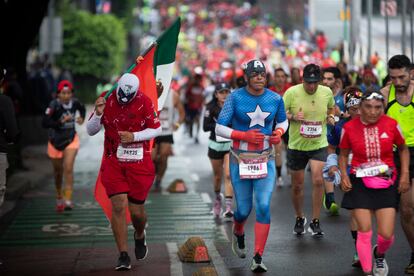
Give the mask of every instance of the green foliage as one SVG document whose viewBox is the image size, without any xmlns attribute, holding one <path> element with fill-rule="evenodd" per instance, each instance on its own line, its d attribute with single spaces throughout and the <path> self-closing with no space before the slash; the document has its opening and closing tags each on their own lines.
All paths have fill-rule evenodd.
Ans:
<svg viewBox="0 0 414 276">
<path fill-rule="evenodd" d="M 77 11 L 73 10 L 63 15 L 63 54 L 57 58 L 57 64 L 61 67 L 69 69 L 74 75 L 83 76 L 92 76 L 99 79 L 107 79 L 114 74 L 118 74 L 121 70 L 123 66 L 126 46 L 126 31 L 121 21 L 114 16 L 109 14 L 97 15 L 93 15 L 85 11 Z"/>
</svg>

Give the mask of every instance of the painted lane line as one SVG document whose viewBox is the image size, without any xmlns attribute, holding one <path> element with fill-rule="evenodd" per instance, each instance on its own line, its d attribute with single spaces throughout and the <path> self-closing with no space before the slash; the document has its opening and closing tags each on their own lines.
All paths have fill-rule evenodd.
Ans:
<svg viewBox="0 0 414 276">
<path fill-rule="evenodd" d="M 223 260 L 223 258 L 219 253 L 214 243 L 215 242 L 209 241 L 205 243 L 208 247 L 209 254 L 211 258 L 212 263 L 213 263 L 215 270 L 216 268 L 217 275 L 223 276 L 227 276 L 230 274 L 229 273 Z"/>
<path fill-rule="evenodd" d="M 212 203 L 212 201 L 208 193 L 201 193 L 201 197 L 203 201 L 203 202 L 208 203 Z"/>
<path fill-rule="evenodd" d="M 183 275 L 183 271 L 181 262 L 178 257 L 178 250 L 177 243 L 169 242 L 167 243 L 166 243 L 170 261 L 170 275 L 173 276 L 181 276 Z"/>
</svg>

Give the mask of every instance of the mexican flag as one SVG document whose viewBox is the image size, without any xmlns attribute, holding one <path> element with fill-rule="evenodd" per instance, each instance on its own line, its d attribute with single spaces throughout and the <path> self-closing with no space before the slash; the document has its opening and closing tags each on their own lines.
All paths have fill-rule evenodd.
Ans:
<svg viewBox="0 0 414 276">
<path fill-rule="evenodd" d="M 180 29 L 180 18 L 179 18 L 142 54 L 143 60 L 130 66 L 126 72 L 134 74 L 139 78 L 140 82 L 139 90 L 141 91 L 151 99 L 154 104 L 155 110 L 161 110 L 163 106 L 168 93 L 172 77 L 173 70 L 175 62 L 175 56 L 178 40 L 178 36 Z M 102 208 L 109 221 L 111 221 L 112 213 L 112 206 L 110 200 L 107 195 L 104 187 L 101 181 L 100 169 L 95 186 L 95 198 Z M 162 82 L 164 89 L 160 97 L 157 100 L 156 79 Z M 113 87 L 105 94 L 105 98 L 108 98 L 115 89 L 117 84 L 115 83 Z M 127 223 L 131 222 L 130 214 L 127 207 L 126 218 Z M 152 149 L 152 142 L 150 147 Z"/>
<path fill-rule="evenodd" d="M 166 99 L 169 92 L 174 67 L 175 63 L 176 49 L 178 41 L 178 37 L 181 24 L 179 16 L 176 21 L 171 25 L 169 29 L 164 32 L 156 41 L 157 44 L 154 59 L 154 71 L 156 76 L 156 80 L 160 80 L 162 82 L 164 89 L 162 94 L 158 99 L 158 111 L 160 111 L 164 105 Z"/>
</svg>

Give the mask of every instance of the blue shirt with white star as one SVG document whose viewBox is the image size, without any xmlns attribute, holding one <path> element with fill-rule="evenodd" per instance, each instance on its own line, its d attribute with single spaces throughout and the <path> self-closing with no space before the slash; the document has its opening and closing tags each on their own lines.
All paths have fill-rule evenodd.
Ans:
<svg viewBox="0 0 414 276">
<path fill-rule="evenodd" d="M 268 89 L 265 89 L 264 93 L 258 96 L 250 94 L 245 87 L 236 90 L 228 96 L 218 118 L 217 123 L 226 126 L 231 126 L 233 129 L 241 131 L 247 131 L 251 129 L 260 129 L 263 134 L 267 135 L 271 135 L 273 128 L 276 123 L 280 123 L 286 121 L 286 114 L 282 97 L 278 94 Z"/>
</svg>

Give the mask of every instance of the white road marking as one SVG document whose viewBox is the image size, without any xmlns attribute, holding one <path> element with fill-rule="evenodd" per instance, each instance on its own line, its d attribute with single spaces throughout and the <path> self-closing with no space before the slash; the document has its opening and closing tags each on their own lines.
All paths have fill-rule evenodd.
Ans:
<svg viewBox="0 0 414 276">
<path fill-rule="evenodd" d="M 216 248 L 214 242 L 210 241 L 212 242 L 206 242 L 207 248 L 208 246 L 208 251 L 215 269 L 216 269 L 217 275 L 221 275 L 219 276 L 225 275 L 225 276 L 229 275 L 229 273 L 223 260 L 223 258 L 219 253 Z"/>
<path fill-rule="evenodd" d="M 201 193 L 201 197 L 203 201 L 203 202 L 208 203 L 212 203 L 212 201 L 208 193 Z"/>
<path fill-rule="evenodd" d="M 167 242 L 169 243 L 166 243 L 169 255 L 170 261 L 170 275 L 175 276 L 181 276 L 183 275 L 183 271 L 181 261 L 179 260 L 178 253 L 177 255 L 178 249 L 177 244 L 172 242 Z"/>
</svg>

